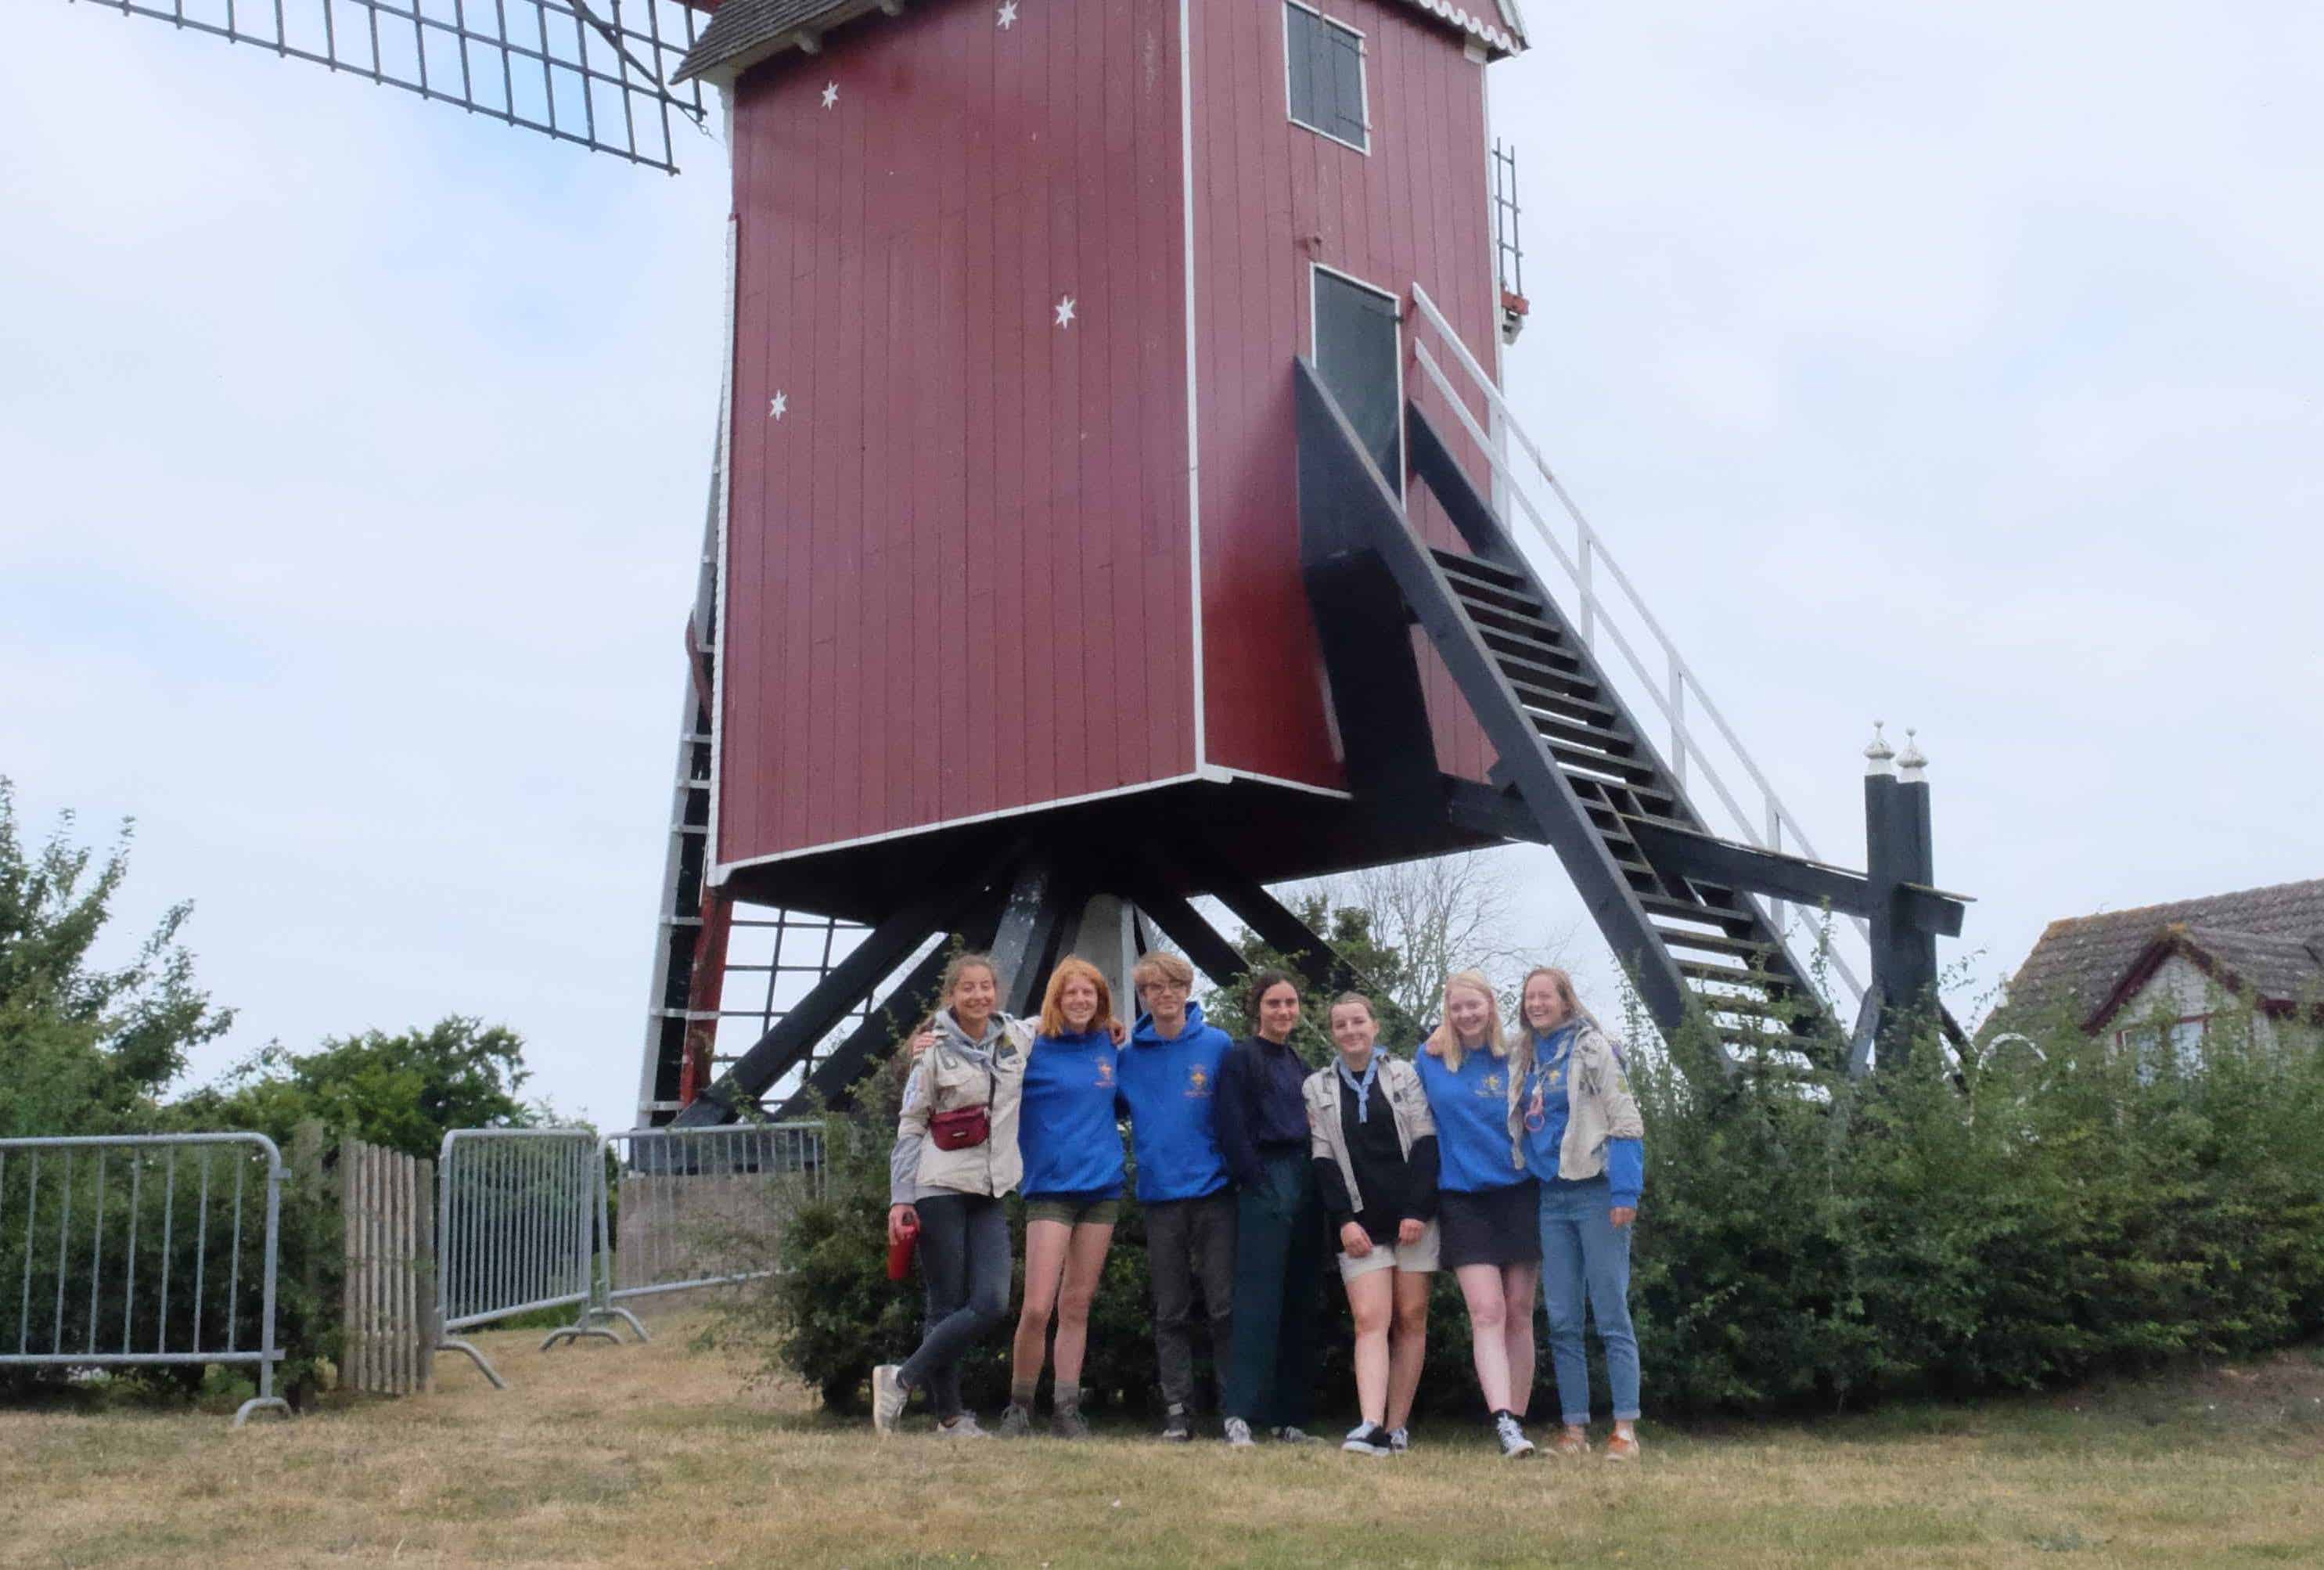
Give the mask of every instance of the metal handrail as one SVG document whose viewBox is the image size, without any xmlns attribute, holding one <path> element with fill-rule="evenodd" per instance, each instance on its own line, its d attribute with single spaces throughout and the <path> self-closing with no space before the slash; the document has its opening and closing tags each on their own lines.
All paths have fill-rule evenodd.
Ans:
<svg viewBox="0 0 2324 1570">
<path fill-rule="evenodd" d="M 1811 860 L 1822 861 L 1800 822 L 1784 804 L 1595 529 L 1573 501 L 1509 408 L 1503 394 L 1417 281 L 1411 285 L 1414 303 L 1486 399 L 1501 431 L 1522 448 L 1574 526 L 1574 548 L 1570 552 L 1548 524 L 1496 442 L 1487 434 L 1417 333 L 1413 339 L 1414 356 L 1572 585 L 1578 596 L 1577 623 L 1584 644 L 1594 648 L 1602 609 L 1618 609 L 1597 594 L 1595 568 L 1602 566 L 1621 591 L 1622 599 L 1651 634 L 1663 658 L 1665 675 L 1659 679 L 1616 621 L 1603 620 L 1605 629 L 1670 725 L 1673 771 L 1683 790 L 1691 757 L 1748 842 L 1761 848 L 1782 852 L 1787 830 L 1797 853 Z M 1688 692 L 1759 792 L 1765 832 L 1742 806 L 1687 723 Z M 1824 956 L 1858 1002 L 1865 988 L 1841 956 L 1825 944 Z M 1784 927 L 1778 901 L 1770 922 L 1780 936 Z M 1849 917 L 1858 931 L 1868 937 L 1868 925 L 1860 918 Z"/>
</svg>

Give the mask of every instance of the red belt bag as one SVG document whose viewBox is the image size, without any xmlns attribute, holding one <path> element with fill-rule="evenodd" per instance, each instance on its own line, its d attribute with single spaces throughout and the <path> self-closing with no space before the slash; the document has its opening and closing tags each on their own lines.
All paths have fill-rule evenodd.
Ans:
<svg viewBox="0 0 2324 1570">
<path fill-rule="evenodd" d="M 973 1148 L 988 1142 L 991 1131 L 991 1110 L 997 1087 L 997 1071 L 988 1069 L 988 1094 L 986 1103 L 933 1113 L 929 1121 L 929 1136 L 938 1150 L 949 1151 Z"/>
</svg>

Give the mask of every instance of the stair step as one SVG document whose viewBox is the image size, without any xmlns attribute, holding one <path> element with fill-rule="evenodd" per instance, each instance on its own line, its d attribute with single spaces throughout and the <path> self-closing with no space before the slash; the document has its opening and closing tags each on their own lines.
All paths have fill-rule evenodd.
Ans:
<svg viewBox="0 0 2324 1570">
<path fill-rule="evenodd" d="M 1708 1012 L 1734 1014 L 1790 1021 L 1795 1014 L 1798 1005 L 1790 1000 L 1761 997 L 1712 997 L 1698 993 L 1696 996 Z"/>
<path fill-rule="evenodd" d="M 1627 761 L 1636 753 L 1636 743 L 1624 735 L 1599 727 L 1578 724 L 1559 716 L 1529 714 L 1536 730 L 1546 736 L 1600 750 Z"/>
<path fill-rule="evenodd" d="M 1767 992 L 1790 992 L 1796 989 L 1797 983 L 1790 976 L 1771 971 L 1721 965 L 1698 960 L 1678 958 L 1675 967 L 1692 982 L 1720 983 L 1758 989 Z"/>
<path fill-rule="evenodd" d="M 1499 630 L 1563 651 L 1569 641 L 1563 626 L 1537 614 L 1484 602 L 1465 595 L 1459 597 L 1465 614 L 1480 627 Z"/>
<path fill-rule="evenodd" d="M 1658 895 L 1640 898 L 1641 906 L 1652 913 L 1680 919 L 1731 925 L 1756 926 L 1757 918 L 1751 912 L 1744 910 L 1721 909 Z"/>
<path fill-rule="evenodd" d="M 1772 952 L 1772 946 L 1767 942 L 1693 931 L 1679 930 L 1658 926 L 1655 929 L 1666 945 L 1752 958 Z"/>
<path fill-rule="evenodd" d="M 1594 771 L 1633 787 L 1652 784 L 1659 777 L 1652 766 L 1584 750 L 1545 737 L 1545 743 L 1552 756 L 1562 765 Z"/>
<path fill-rule="evenodd" d="M 1526 587 L 1526 577 L 1519 572 L 1462 552 L 1443 548 L 1430 547 L 1430 554 L 1439 566 L 1449 572 L 1471 577 L 1504 588 L 1521 590 Z"/>
<path fill-rule="evenodd" d="M 1499 662 L 1516 661 L 1536 668 L 1540 673 L 1562 679 L 1570 679 L 1580 672 L 1580 662 L 1574 656 L 1563 651 L 1499 627 L 1479 625 L 1477 632 Z"/>
<path fill-rule="evenodd" d="M 1456 594 L 1464 603 L 1483 604 L 1535 615 L 1542 614 L 1548 608 L 1528 586 L 1511 585 L 1466 574 L 1457 569 L 1448 569 L 1447 577 Z"/>
<path fill-rule="evenodd" d="M 1601 689 L 1596 682 L 1577 675 L 1555 674 L 1545 679 L 1501 661 L 1502 671 L 1526 704 L 1569 710 L 1605 724 L 1619 723 L 1621 716 L 1618 709 L 1596 698 Z"/>
</svg>

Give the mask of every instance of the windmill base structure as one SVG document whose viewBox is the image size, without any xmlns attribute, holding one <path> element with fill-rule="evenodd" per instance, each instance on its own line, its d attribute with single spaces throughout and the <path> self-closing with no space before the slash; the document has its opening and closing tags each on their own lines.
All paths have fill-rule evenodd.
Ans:
<svg viewBox="0 0 2324 1570">
<path fill-rule="evenodd" d="M 1222 981 L 1241 962 L 1190 901 L 1207 895 L 1322 982 L 1345 970 L 1266 884 L 1498 844 L 1546 845 L 1665 1035 L 1698 1021 L 1728 1069 L 1895 1063 L 1935 997 L 1935 937 L 1960 932 L 1964 901 L 1932 886 L 1926 780 L 1874 749 L 1864 873 L 1825 863 L 1503 398 L 1501 356 L 1526 316 L 1513 156 L 1492 138 L 1488 73 L 1534 47 L 1517 0 L 519 0 L 448 7 L 396 0 L 110 0 L 118 8 L 661 170 L 722 110 L 732 176 L 718 439 L 692 617 L 638 1121 L 711 1122 L 844 1094 L 922 1004 L 949 939 L 991 947 L 1020 1011 L 1067 948 L 1117 969 L 1158 935 Z M 1868 945 L 1869 977 L 1791 947 L 1803 912 L 1852 924 Z M 1858 1001 L 1851 1022 L 1817 984 L 1824 964 Z M 719 1029 L 749 1023 L 748 1049 L 722 1054 Z"/>
</svg>

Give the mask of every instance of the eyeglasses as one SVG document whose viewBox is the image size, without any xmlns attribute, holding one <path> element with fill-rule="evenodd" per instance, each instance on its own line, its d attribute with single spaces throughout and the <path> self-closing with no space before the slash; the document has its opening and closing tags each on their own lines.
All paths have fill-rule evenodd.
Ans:
<svg viewBox="0 0 2324 1570">
<path fill-rule="evenodd" d="M 1142 990 L 1149 994 L 1160 993 L 1167 994 L 1184 994 L 1191 992 L 1191 984 L 1184 982 L 1167 981 L 1151 981 L 1145 984 Z"/>
</svg>

